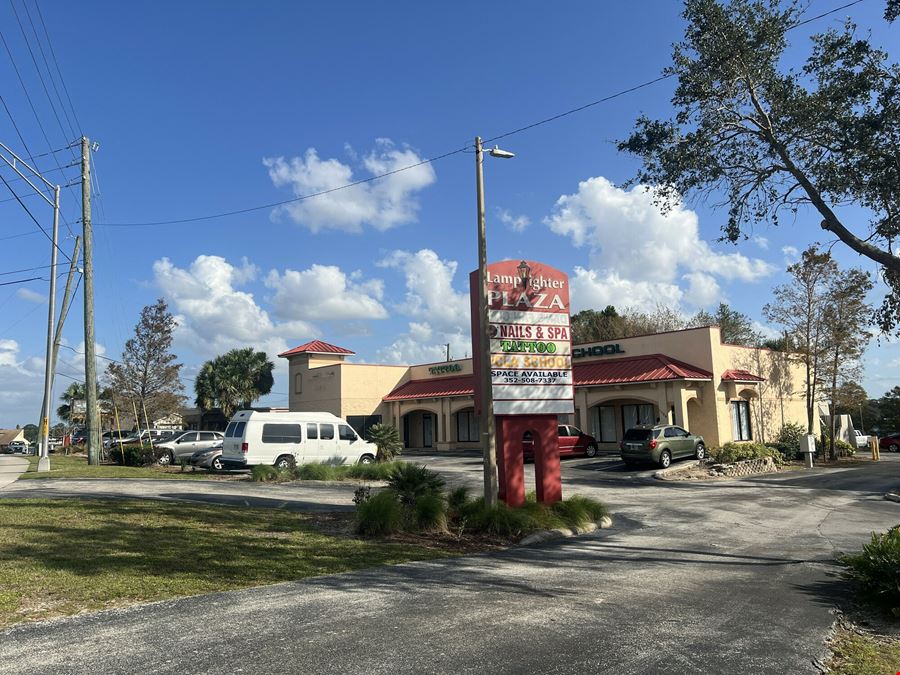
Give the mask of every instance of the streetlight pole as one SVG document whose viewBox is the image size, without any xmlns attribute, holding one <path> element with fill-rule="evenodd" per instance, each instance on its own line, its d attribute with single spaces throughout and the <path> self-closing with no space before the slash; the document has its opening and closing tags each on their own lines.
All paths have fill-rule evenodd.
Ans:
<svg viewBox="0 0 900 675">
<path fill-rule="evenodd" d="M 481 424 L 484 453 L 483 461 L 484 481 L 484 499 L 487 506 L 496 505 L 498 498 L 498 481 L 494 411 L 492 391 L 490 333 L 487 278 L 486 271 L 487 263 L 483 171 L 483 157 L 482 138 L 475 137 L 477 212 L 479 265 L 478 269 L 479 291 L 480 338 L 481 382 Z"/>
<path fill-rule="evenodd" d="M 4 144 L 0 142 L 0 159 L 34 190 L 39 196 L 53 208 L 53 216 L 49 298 L 48 303 L 48 325 L 43 400 L 43 410 L 40 422 L 41 453 L 38 465 L 38 471 L 49 471 L 49 421 L 55 363 L 53 357 L 54 330 L 58 241 L 58 229 L 60 206 L 60 186 L 52 184 L 34 167 L 30 165 Z M 26 211 L 31 214 L 19 196 L 13 191 L 13 196 Z M 46 188 L 53 190 L 54 196 L 52 201 L 43 193 Z M 45 185 L 44 190 L 29 178 L 29 174 Z M 27 173 L 20 170 L 19 166 L 23 166 Z"/>
</svg>

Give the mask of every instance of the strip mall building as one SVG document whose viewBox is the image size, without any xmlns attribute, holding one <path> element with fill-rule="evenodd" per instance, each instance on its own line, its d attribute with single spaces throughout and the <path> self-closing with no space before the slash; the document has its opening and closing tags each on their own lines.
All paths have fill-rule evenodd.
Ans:
<svg viewBox="0 0 900 675">
<path fill-rule="evenodd" d="M 718 446 L 730 441 L 772 440 L 786 421 L 807 425 L 802 372 L 784 353 L 721 343 L 719 327 L 711 326 L 572 346 L 575 413 L 560 422 L 574 424 L 598 439 L 600 449 L 615 449 L 625 430 L 638 424 L 673 423 L 703 436 L 709 446 Z M 408 366 L 364 364 L 347 361 L 355 352 L 320 341 L 314 341 L 279 354 L 290 362 L 290 411 L 327 411 L 344 418 L 360 432 L 376 422 L 389 423 L 399 428 L 406 448 L 479 448 L 479 422 L 474 413 L 472 359 Z M 818 416 L 814 420 L 818 434 Z"/>
</svg>

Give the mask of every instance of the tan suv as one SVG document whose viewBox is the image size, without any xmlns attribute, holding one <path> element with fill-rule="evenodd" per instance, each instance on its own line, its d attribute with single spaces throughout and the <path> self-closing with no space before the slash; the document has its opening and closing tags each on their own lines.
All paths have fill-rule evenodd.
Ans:
<svg viewBox="0 0 900 675">
<path fill-rule="evenodd" d="M 652 462 L 663 468 L 668 467 L 674 459 L 690 458 L 703 459 L 707 456 L 703 438 L 692 434 L 680 427 L 672 425 L 658 425 L 653 427 L 645 426 L 635 427 L 627 430 L 620 444 L 621 456 L 626 465 Z"/>
</svg>

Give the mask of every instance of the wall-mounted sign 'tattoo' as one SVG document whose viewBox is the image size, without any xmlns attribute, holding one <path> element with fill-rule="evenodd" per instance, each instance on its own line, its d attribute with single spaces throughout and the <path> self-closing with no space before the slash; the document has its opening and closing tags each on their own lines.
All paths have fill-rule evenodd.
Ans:
<svg viewBox="0 0 900 675">
<path fill-rule="evenodd" d="M 487 270 L 492 393 L 495 415 L 570 414 L 574 412 L 572 371 L 571 361 L 572 357 L 569 315 L 569 282 L 566 274 L 544 264 L 532 261 L 505 261 L 488 265 Z M 478 276 L 477 271 L 470 275 L 471 286 L 474 366 L 476 374 L 481 372 L 480 327 L 477 298 Z"/>
</svg>

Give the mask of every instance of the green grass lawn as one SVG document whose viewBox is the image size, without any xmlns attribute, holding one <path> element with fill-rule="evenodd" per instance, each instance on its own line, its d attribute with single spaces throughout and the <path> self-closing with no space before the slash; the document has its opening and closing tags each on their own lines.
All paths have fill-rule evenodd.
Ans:
<svg viewBox="0 0 900 675">
<path fill-rule="evenodd" d="M 50 454 L 50 472 L 37 473 L 38 458 L 33 456 L 28 457 L 29 467 L 27 471 L 21 475 L 19 479 L 78 478 L 135 478 L 158 479 L 202 479 L 221 476 L 204 470 L 193 471 L 189 468 L 182 473 L 180 466 L 170 467 L 153 466 L 149 467 L 128 467 L 111 464 L 95 465 L 89 465 L 85 456 L 70 456 Z"/>
<path fill-rule="evenodd" d="M 0 500 L 0 628 L 22 622 L 130 604 L 268 584 L 419 559 L 441 558 L 448 554 L 418 545 L 378 543 L 324 534 L 311 526 L 316 516 L 272 510 L 128 500 Z"/>
<path fill-rule="evenodd" d="M 900 670 L 900 640 L 863 635 L 845 628 L 840 628 L 831 644 L 832 656 L 827 672 L 832 675 L 892 675 Z"/>
</svg>

